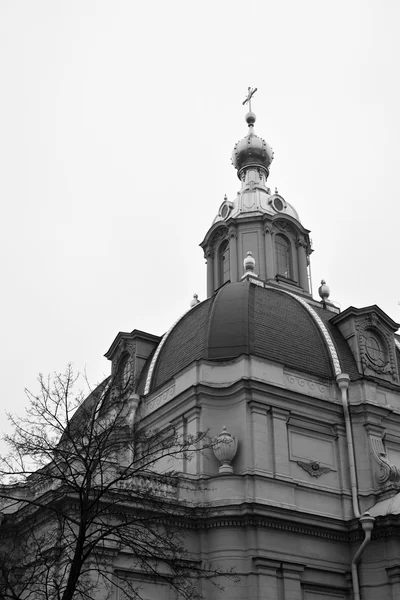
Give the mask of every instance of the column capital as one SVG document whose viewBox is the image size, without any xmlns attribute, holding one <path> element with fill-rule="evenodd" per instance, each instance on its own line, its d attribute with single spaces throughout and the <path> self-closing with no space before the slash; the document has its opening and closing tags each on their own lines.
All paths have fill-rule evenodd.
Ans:
<svg viewBox="0 0 400 600">
<path fill-rule="evenodd" d="M 252 399 L 248 401 L 248 405 L 252 413 L 254 412 L 257 413 L 261 414 L 265 414 L 271 410 L 271 407 L 259 401 Z"/>
<path fill-rule="evenodd" d="M 271 410 L 273 418 L 276 418 L 285 421 L 287 421 L 290 415 L 290 410 L 285 409 L 278 407 L 271 407 Z"/>
</svg>

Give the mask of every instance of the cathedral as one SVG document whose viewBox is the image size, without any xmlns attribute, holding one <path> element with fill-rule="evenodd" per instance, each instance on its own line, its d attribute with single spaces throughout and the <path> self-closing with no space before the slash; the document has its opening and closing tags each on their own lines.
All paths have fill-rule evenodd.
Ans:
<svg viewBox="0 0 400 600">
<path fill-rule="evenodd" d="M 186 313 L 161 337 L 138 330 L 118 334 L 105 356 L 111 363 L 111 373 L 120 375 L 123 381 L 135 380 L 134 420 L 149 428 L 173 422 L 185 435 L 207 430 L 215 442 L 212 448 L 174 464 L 182 476 L 205 481 L 203 501 L 212 507 L 212 515 L 192 537 L 193 551 L 199 559 L 234 571 L 238 579 L 224 579 L 222 589 L 207 581 L 199 585 L 206 600 L 395 600 L 400 598 L 400 340 L 396 333 L 399 326 L 376 305 L 340 311 L 330 299 L 328 285 L 323 281 L 314 299 L 310 283 L 310 233 L 289 200 L 267 186 L 273 157 L 272 149 L 256 132 L 256 115 L 250 110 L 253 90 L 249 90 L 245 136 L 234 146 L 231 160 L 241 186 L 235 198 L 224 200 L 200 245 L 206 259 L 207 299 L 200 301 L 195 294 Z M 142 589 L 145 600 L 175 598 L 165 586 L 149 585 Z M 122 569 L 121 557 L 113 556 L 112 569 Z"/>
</svg>

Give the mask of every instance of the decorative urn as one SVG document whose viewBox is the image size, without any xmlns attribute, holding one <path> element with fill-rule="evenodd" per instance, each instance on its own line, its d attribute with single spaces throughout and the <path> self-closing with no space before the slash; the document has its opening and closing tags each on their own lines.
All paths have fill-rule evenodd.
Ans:
<svg viewBox="0 0 400 600">
<path fill-rule="evenodd" d="M 236 436 L 228 432 L 225 426 L 224 426 L 220 434 L 213 439 L 213 451 L 215 456 L 220 463 L 219 472 L 221 474 L 232 474 L 233 470 L 231 463 L 235 456 L 237 451 L 238 444 Z"/>
</svg>

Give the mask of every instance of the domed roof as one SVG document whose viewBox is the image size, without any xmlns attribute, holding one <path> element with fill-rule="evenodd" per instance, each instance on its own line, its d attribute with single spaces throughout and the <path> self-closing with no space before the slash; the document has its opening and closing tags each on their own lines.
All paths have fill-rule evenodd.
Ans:
<svg viewBox="0 0 400 600">
<path fill-rule="evenodd" d="M 250 112 L 245 117 L 249 127 L 249 132 L 244 138 L 235 144 L 232 156 L 232 162 L 234 166 L 238 171 L 238 176 L 240 176 L 240 172 L 244 167 L 255 166 L 259 166 L 264 167 L 267 171 L 273 159 L 273 152 L 271 147 L 261 138 L 254 133 L 254 124 L 256 117 L 254 113 Z"/>
<path fill-rule="evenodd" d="M 243 354 L 250 354 L 282 364 L 288 368 L 324 379 L 335 378 L 335 371 L 327 341 L 317 322 L 318 318 L 332 340 L 340 359 L 342 369 L 354 379 L 359 376 L 351 351 L 338 329 L 329 323 L 333 313 L 313 306 L 314 318 L 302 300 L 274 287 L 260 287 L 245 280 L 237 283 L 229 283 L 222 287 L 210 298 L 200 303 L 183 316 L 164 338 L 153 366 L 143 374 L 147 382 L 147 393 L 157 389 L 194 361 L 202 359 L 220 361 L 235 359 Z M 145 385 L 142 380 L 139 392 L 143 393 Z"/>
</svg>

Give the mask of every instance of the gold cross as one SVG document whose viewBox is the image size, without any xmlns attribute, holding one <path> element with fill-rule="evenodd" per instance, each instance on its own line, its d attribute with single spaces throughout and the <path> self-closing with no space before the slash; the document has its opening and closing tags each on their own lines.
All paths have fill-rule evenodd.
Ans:
<svg viewBox="0 0 400 600">
<path fill-rule="evenodd" d="M 257 88 L 251 89 L 251 87 L 248 87 L 248 94 L 245 99 L 242 103 L 244 105 L 247 103 L 249 103 L 249 112 L 251 112 L 251 99 L 257 90 Z"/>
</svg>

